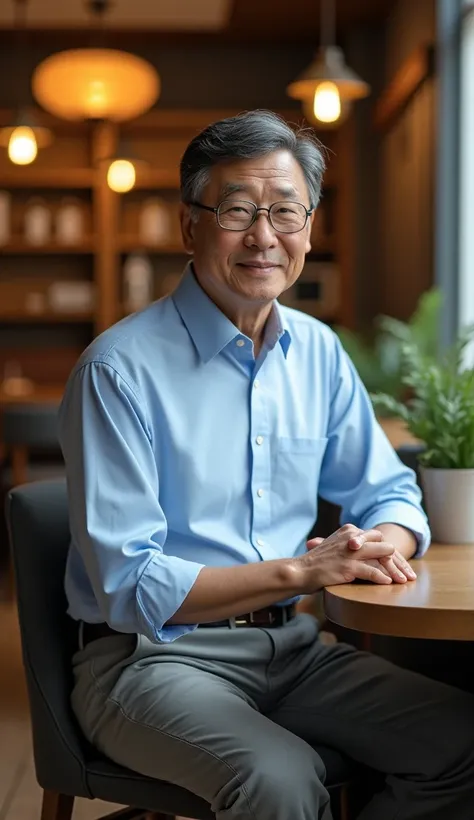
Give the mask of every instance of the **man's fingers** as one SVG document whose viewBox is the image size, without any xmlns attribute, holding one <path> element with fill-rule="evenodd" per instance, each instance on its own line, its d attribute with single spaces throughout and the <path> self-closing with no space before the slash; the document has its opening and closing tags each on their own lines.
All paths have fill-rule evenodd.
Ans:
<svg viewBox="0 0 474 820">
<path fill-rule="evenodd" d="M 349 539 L 348 544 L 349 549 L 356 550 L 360 549 L 366 542 L 371 541 L 369 542 L 382 541 L 383 539 L 383 535 L 379 530 L 373 529 L 369 529 L 371 530 L 361 531 L 356 535 Z"/>
<path fill-rule="evenodd" d="M 417 577 L 417 575 L 407 560 L 396 550 L 393 556 L 393 560 L 398 569 L 404 573 L 406 577 L 410 580 L 415 580 Z"/>
<path fill-rule="evenodd" d="M 383 571 L 382 567 L 378 567 L 361 561 L 355 561 L 354 564 L 355 564 L 353 572 L 357 579 L 368 581 L 373 583 L 386 585 L 392 583 L 392 577 Z"/>
<path fill-rule="evenodd" d="M 325 539 L 322 537 L 316 537 L 307 541 L 306 546 L 307 549 L 310 550 L 322 543 Z"/>
<path fill-rule="evenodd" d="M 374 542 L 366 543 L 358 549 L 358 554 L 353 557 L 357 560 L 367 560 L 389 558 L 394 554 L 395 550 L 394 546 L 387 542 L 381 541 L 383 542 Z"/>
<path fill-rule="evenodd" d="M 394 555 L 387 558 L 380 558 L 380 565 L 384 567 L 388 572 L 394 582 L 399 583 L 406 583 L 407 579 L 407 575 L 397 565 L 395 559 L 396 552 Z"/>
</svg>

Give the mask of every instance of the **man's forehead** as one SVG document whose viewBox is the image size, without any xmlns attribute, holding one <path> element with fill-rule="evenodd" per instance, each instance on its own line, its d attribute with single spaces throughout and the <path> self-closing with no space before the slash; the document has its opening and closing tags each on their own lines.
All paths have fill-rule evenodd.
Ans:
<svg viewBox="0 0 474 820">
<path fill-rule="evenodd" d="M 298 195 L 300 196 L 306 192 L 306 183 L 303 171 L 295 158 L 288 152 L 273 152 L 258 158 L 229 160 L 218 164 L 212 168 L 210 179 L 211 185 L 225 195 L 254 190 L 259 190 L 263 187 L 284 197 Z"/>
</svg>

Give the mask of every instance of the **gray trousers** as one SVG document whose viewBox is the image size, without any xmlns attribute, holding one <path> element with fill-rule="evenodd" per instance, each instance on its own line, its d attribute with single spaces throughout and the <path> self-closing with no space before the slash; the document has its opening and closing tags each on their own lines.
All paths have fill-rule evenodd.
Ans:
<svg viewBox="0 0 474 820">
<path fill-rule="evenodd" d="M 329 798 L 324 785 L 325 767 L 311 744 L 326 744 L 387 775 L 385 790 L 374 796 L 359 820 L 474 820 L 474 698 L 468 694 L 401 669 L 381 659 L 343 644 L 324 646 L 318 639 L 317 621 L 303 613 L 285 626 L 274 629 L 244 628 L 202 628 L 170 644 L 155 645 L 143 636 L 112 636 L 93 641 L 74 655 L 75 686 L 72 696 L 73 709 L 87 738 L 109 758 L 135 771 L 183 786 L 208 801 L 219 820 L 330 820 Z"/>
</svg>

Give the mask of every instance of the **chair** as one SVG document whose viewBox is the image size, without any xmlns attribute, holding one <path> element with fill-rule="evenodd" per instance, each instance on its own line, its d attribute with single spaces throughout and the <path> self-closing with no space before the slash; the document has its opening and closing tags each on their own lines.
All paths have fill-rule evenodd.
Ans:
<svg viewBox="0 0 474 820">
<path fill-rule="evenodd" d="M 45 455 L 54 455 L 57 461 L 63 462 L 57 434 L 57 425 L 58 407 L 54 405 L 26 404 L 8 405 L 3 409 L 1 423 L 2 427 L 1 436 L 6 453 L 10 456 L 12 473 L 11 480 L 11 486 L 16 486 L 28 482 L 28 469 L 30 457 L 33 453 L 41 453 Z"/>
<path fill-rule="evenodd" d="M 14 489 L 7 495 L 6 514 L 16 580 L 17 602 L 31 716 L 36 777 L 44 791 L 42 820 L 70 820 L 75 797 L 96 798 L 127 806 L 123 811 L 114 813 L 113 817 L 128 820 L 152 813 L 155 820 L 170 820 L 177 815 L 206 820 L 214 818 L 209 806 L 204 800 L 175 785 L 143 776 L 119 766 L 102 756 L 82 736 L 71 709 L 69 698 L 72 685 L 71 657 L 77 642 L 77 630 L 73 621 L 67 616 L 63 580 L 69 535 L 66 483 L 61 480 L 34 482 Z M 360 770 L 332 748 L 317 748 L 325 763 L 335 820 L 348 820 L 349 792 L 349 782 L 360 783 Z"/>
</svg>

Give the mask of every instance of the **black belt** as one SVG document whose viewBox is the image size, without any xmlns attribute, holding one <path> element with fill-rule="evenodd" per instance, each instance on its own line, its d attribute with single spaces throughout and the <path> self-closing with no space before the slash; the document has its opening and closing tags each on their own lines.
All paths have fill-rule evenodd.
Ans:
<svg viewBox="0 0 474 820">
<path fill-rule="evenodd" d="M 286 606 L 272 606 L 232 618 L 211 622 L 198 624 L 198 628 L 213 628 L 217 627 L 230 629 L 243 627 L 272 628 L 283 626 L 295 617 L 296 613 L 295 605 L 291 604 Z M 106 622 L 92 624 L 82 621 L 82 646 L 84 647 L 89 643 L 100 638 L 126 634 L 112 629 Z"/>
</svg>

